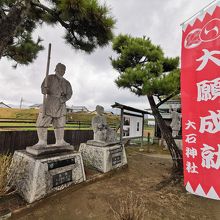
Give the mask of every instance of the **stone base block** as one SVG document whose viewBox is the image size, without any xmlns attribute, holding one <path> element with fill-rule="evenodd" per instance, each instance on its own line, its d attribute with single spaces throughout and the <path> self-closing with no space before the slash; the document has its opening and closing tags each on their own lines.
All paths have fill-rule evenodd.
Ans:
<svg viewBox="0 0 220 220">
<path fill-rule="evenodd" d="M 108 172 L 116 168 L 118 168 L 127 164 L 127 159 L 125 149 L 123 145 L 118 144 L 111 146 L 107 146 L 103 147 L 91 145 L 87 143 L 88 144 L 85 143 L 81 144 L 79 150 L 82 154 L 83 161 L 85 166 L 89 165 L 104 173 Z"/>
<path fill-rule="evenodd" d="M 42 155 L 58 153 L 66 151 L 73 151 L 74 149 L 75 148 L 71 145 L 61 146 L 52 145 L 48 145 L 46 146 L 34 146 L 26 147 L 26 151 L 31 154 L 36 155 Z"/>
<path fill-rule="evenodd" d="M 31 203 L 44 197 L 48 194 L 52 192 L 64 189 L 72 184 L 76 184 L 85 181 L 85 175 L 83 163 L 81 153 L 73 151 L 65 152 L 57 154 L 41 156 L 36 156 L 29 153 L 24 150 L 20 151 L 15 151 L 12 164 L 11 171 L 14 177 L 13 180 L 12 185 L 14 185 L 22 197 L 29 203 Z"/>
<path fill-rule="evenodd" d="M 116 145 L 120 143 L 119 141 L 111 142 L 104 142 L 92 140 L 88 140 L 87 143 L 89 145 L 100 147 L 104 147 Z"/>
</svg>

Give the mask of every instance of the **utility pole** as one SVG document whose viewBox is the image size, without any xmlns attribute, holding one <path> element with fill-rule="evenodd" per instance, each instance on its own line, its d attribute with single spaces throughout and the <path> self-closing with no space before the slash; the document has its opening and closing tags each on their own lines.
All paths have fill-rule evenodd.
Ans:
<svg viewBox="0 0 220 220">
<path fill-rule="evenodd" d="M 20 110 L 22 107 L 23 98 L 21 96 L 20 105 Z"/>
</svg>

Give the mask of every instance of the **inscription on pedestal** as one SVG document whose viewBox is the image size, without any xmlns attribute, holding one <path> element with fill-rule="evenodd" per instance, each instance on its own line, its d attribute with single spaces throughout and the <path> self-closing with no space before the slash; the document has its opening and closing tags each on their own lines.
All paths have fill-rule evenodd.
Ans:
<svg viewBox="0 0 220 220">
<path fill-rule="evenodd" d="M 110 150 L 111 155 L 112 159 L 112 166 L 114 166 L 121 163 L 122 161 L 122 147 L 118 148 L 117 148 L 113 150 Z"/>
<path fill-rule="evenodd" d="M 54 175 L 53 176 L 53 187 L 56 187 L 68 182 L 71 182 L 72 180 L 72 170 L 70 170 L 68 171 Z"/>
<path fill-rule="evenodd" d="M 117 165 L 117 164 L 121 163 L 121 156 L 115 156 L 117 157 L 112 157 L 112 166 Z"/>
<path fill-rule="evenodd" d="M 70 165 L 75 164 L 75 158 L 70 158 L 72 159 L 69 159 L 57 161 L 52 162 L 48 163 L 48 170 L 52 170 L 58 168 Z"/>
</svg>

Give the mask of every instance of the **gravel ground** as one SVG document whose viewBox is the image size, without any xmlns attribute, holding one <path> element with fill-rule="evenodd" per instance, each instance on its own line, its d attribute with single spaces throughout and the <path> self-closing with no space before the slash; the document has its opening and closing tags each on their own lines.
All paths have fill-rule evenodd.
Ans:
<svg viewBox="0 0 220 220">
<path fill-rule="evenodd" d="M 127 150 L 128 161 L 129 165 L 128 168 L 112 176 L 85 186 L 75 191 L 70 189 L 43 200 L 32 207 L 24 210 L 12 215 L 11 219 L 18 220 L 85 220 L 89 219 L 94 220 L 114 220 L 115 218 L 112 209 L 118 211 L 126 197 L 132 193 L 142 204 L 142 210 L 145 214 L 143 219 L 149 220 L 154 219 L 162 220 L 175 219 L 183 219 L 214 220 L 220 219 L 220 202 L 199 197 L 190 194 L 186 192 L 183 186 L 183 182 L 179 183 L 175 185 L 171 183 L 169 186 L 165 187 L 160 190 L 156 190 L 156 185 L 168 177 L 172 164 L 172 162 L 169 156 L 152 153 L 147 153 L 146 149 L 139 151 L 138 147 L 129 147 Z M 135 203 L 130 205 L 135 207 Z"/>
</svg>

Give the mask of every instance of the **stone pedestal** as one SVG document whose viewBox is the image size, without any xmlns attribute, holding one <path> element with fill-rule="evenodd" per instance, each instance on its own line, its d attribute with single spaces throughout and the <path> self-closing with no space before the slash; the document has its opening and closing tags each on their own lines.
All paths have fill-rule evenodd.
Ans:
<svg viewBox="0 0 220 220">
<path fill-rule="evenodd" d="M 82 154 L 83 161 L 85 165 L 89 165 L 104 173 L 108 172 L 114 169 L 118 168 L 127 164 L 127 159 L 125 150 L 124 146 L 118 143 L 109 144 L 103 143 L 103 144 L 99 142 L 98 147 L 96 142 L 94 141 L 89 141 L 86 143 L 81 144 L 79 150 Z"/>
<path fill-rule="evenodd" d="M 31 154 L 34 155 L 45 155 L 58 153 L 66 151 L 74 151 L 74 147 L 71 145 L 62 146 L 52 145 L 47 145 L 46 147 L 44 146 L 34 146 L 26 147 L 26 151 Z"/>
<path fill-rule="evenodd" d="M 76 184 L 85 181 L 85 175 L 83 163 L 81 154 L 77 152 L 73 151 L 67 151 L 56 154 L 38 155 L 38 156 L 31 154 L 24 150 L 20 151 L 15 151 L 13 158 L 12 169 L 12 173 L 14 173 L 14 179 L 12 183 L 16 187 L 18 191 L 21 195 L 27 202 L 31 203 L 44 197 L 48 194 L 52 192 L 64 189 L 72 184 Z"/>
</svg>

